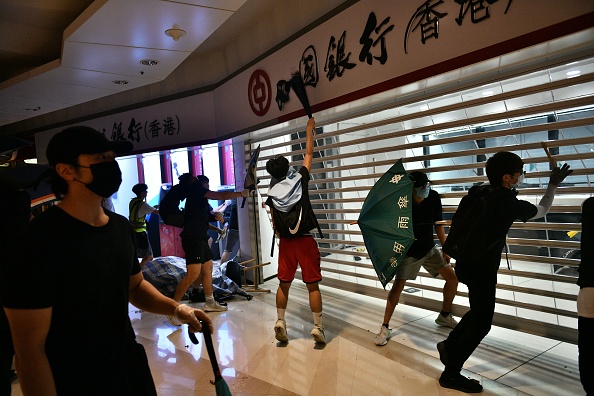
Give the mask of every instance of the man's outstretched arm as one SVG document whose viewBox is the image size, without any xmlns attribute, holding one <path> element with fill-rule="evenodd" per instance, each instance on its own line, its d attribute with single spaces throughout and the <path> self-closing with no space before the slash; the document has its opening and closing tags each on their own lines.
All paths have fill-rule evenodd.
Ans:
<svg viewBox="0 0 594 396">
<path fill-rule="evenodd" d="M 308 121 L 306 129 L 306 150 L 304 158 L 303 166 L 307 168 L 309 172 L 311 168 L 313 157 L 314 140 L 313 138 L 315 134 L 315 120 L 312 116 Z"/>
</svg>

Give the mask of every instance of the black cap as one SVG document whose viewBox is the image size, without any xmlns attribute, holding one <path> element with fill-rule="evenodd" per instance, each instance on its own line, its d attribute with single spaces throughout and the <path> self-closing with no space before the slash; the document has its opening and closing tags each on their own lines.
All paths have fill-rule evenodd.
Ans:
<svg viewBox="0 0 594 396">
<path fill-rule="evenodd" d="M 425 173 L 421 171 L 413 171 L 409 173 L 409 177 L 413 180 L 415 188 L 416 187 L 422 187 L 430 183 L 430 181 Z"/>
<path fill-rule="evenodd" d="M 46 149 L 46 154 L 50 167 L 54 168 L 57 163 L 72 164 L 76 164 L 79 155 L 84 154 L 95 154 L 113 150 L 118 155 L 131 152 L 133 148 L 133 144 L 129 141 L 124 140 L 114 141 L 108 140 L 104 135 L 90 127 L 82 126 L 76 126 L 65 129 L 52 137 Z"/>
</svg>

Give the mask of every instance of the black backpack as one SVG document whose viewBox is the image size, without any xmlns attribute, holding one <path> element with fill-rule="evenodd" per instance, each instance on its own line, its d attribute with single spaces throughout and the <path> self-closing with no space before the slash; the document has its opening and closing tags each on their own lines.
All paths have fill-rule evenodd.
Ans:
<svg viewBox="0 0 594 396">
<path fill-rule="evenodd" d="M 322 234 L 321 229 L 314 213 L 308 196 L 304 195 L 288 212 L 282 212 L 274 208 L 273 223 L 275 233 L 278 232 L 279 236 L 283 238 L 292 238 L 307 234 L 313 229 L 317 229 L 321 236 Z"/>
<path fill-rule="evenodd" d="M 183 228 L 184 222 L 184 212 L 178 208 L 182 200 L 186 198 L 185 193 L 187 189 L 184 185 L 178 184 L 170 189 L 161 200 L 159 207 L 159 214 L 165 224 L 172 226 Z"/>
<path fill-rule="evenodd" d="M 313 211 L 308 195 L 304 195 L 288 212 L 282 212 L 276 209 L 272 205 L 273 215 L 273 231 L 271 251 L 271 256 L 273 256 L 274 248 L 274 240 L 277 232 L 281 238 L 294 238 L 308 233 L 313 229 L 317 229 L 322 239 L 323 237 L 321 228 Z"/>
<path fill-rule="evenodd" d="M 491 248 L 487 243 L 488 230 L 492 219 L 492 189 L 488 186 L 476 186 L 471 189 L 467 195 L 463 197 L 452 219 L 452 223 L 447 237 L 442 248 L 445 253 L 458 261 L 467 262 L 471 262 L 484 256 L 485 252 Z"/>
</svg>

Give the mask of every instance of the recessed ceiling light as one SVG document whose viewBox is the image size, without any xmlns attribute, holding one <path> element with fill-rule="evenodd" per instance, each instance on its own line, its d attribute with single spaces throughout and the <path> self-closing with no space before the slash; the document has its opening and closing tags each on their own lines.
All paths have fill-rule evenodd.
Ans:
<svg viewBox="0 0 594 396">
<path fill-rule="evenodd" d="M 429 109 L 428 105 L 426 104 L 425 104 L 419 107 L 420 112 L 421 111 L 428 111 Z"/>
<path fill-rule="evenodd" d="M 487 90 L 489 91 L 484 91 L 482 92 L 482 96 L 485 97 L 491 96 L 495 93 L 491 90 Z"/>
<path fill-rule="evenodd" d="M 579 70 L 574 70 L 566 73 L 566 75 L 568 78 L 575 77 L 579 76 L 581 73 L 581 71 Z"/>
<path fill-rule="evenodd" d="M 158 64 L 160 62 L 156 60 L 146 59 L 145 59 L 140 61 L 141 64 L 147 66 L 154 66 Z"/>
<path fill-rule="evenodd" d="M 129 83 L 129 81 L 125 80 L 114 80 L 112 81 L 114 84 L 121 85 L 125 85 Z"/>
</svg>

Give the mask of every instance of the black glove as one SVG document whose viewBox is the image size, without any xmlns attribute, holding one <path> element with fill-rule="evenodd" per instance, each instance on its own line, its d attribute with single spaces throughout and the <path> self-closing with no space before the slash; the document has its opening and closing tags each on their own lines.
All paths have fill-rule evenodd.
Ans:
<svg viewBox="0 0 594 396">
<path fill-rule="evenodd" d="M 558 186 L 567 176 L 573 172 L 573 170 L 569 170 L 570 166 L 566 163 L 561 168 L 557 167 L 551 171 L 549 184 L 554 184 L 552 185 Z"/>
</svg>

